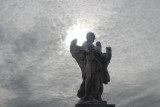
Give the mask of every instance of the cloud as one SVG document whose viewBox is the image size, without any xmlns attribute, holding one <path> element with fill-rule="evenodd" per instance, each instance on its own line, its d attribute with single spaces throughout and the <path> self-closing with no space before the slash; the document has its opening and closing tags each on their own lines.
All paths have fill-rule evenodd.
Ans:
<svg viewBox="0 0 160 107">
<path fill-rule="evenodd" d="M 109 70 L 111 78 L 111 82 L 106 86 L 104 86 L 104 91 L 103 98 L 109 102 L 107 103 L 114 103 L 121 107 L 148 106 L 158 107 L 159 104 L 157 99 L 159 98 L 158 86 L 159 82 L 159 50 L 160 52 L 159 43 L 160 40 L 159 35 L 159 21 L 160 17 L 159 12 L 158 1 L 144 1 L 146 0 L 138 1 L 139 0 L 131 1 L 127 0 L 123 1 L 119 0 L 109 0 L 105 1 L 101 0 L 79 1 L 39 0 L 29 1 L 21 0 L 7 1 L 1 0 L 0 7 L 0 85 L 0 106 L 5 107 L 54 107 L 62 107 L 64 106 L 69 107 L 73 106 L 77 103 L 78 99 L 76 95 L 78 89 L 81 82 L 81 72 L 75 60 L 73 59 L 65 45 L 66 31 L 71 27 L 78 24 L 86 24 L 91 26 L 96 35 L 97 40 L 102 42 L 103 49 L 107 46 L 111 46 L 113 51 L 113 57 L 109 66 Z"/>
</svg>

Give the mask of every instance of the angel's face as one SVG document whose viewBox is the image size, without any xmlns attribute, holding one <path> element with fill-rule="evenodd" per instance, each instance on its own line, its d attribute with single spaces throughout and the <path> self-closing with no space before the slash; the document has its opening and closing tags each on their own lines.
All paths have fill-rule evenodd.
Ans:
<svg viewBox="0 0 160 107">
<path fill-rule="evenodd" d="M 93 43 L 94 41 L 94 36 L 92 35 L 88 35 L 87 37 L 87 41 Z"/>
</svg>

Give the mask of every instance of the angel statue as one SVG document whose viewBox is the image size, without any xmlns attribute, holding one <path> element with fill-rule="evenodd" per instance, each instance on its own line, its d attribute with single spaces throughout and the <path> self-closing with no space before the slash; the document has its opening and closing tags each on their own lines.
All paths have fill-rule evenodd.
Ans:
<svg viewBox="0 0 160 107">
<path fill-rule="evenodd" d="M 78 104 L 95 103 L 106 103 L 106 101 L 103 101 L 101 97 L 101 96 L 103 92 L 103 84 L 108 84 L 109 80 L 110 82 L 110 77 L 107 69 L 108 65 L 110 62 L 112 54 L 111 53 L 111 47 L 106 47 L 106 53 L 102 53 L 102 50 L 101 43 L 97 41 L 95 46 L 93 43 L 95 39 L 95 34 L 91 32 L 88 32 L 86 36 L 87 41 L 84 42 L 82 46 L 78 46 L 77 44 L 77 40 L 75 39 L 71 42 L 70 49 L 71 54 L 78 64 L 81 70 L 82 74 L 82 82 L 78 91 L 77 95 L 80 99 L 78 103 Z"/>
</svg>

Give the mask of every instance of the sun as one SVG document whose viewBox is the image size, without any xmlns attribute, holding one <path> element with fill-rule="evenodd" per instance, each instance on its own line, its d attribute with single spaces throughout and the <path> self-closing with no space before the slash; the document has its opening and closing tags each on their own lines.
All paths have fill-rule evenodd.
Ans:
<svg viewBox="0 0 160 107">
<path fill-rule="evenodd" d="M 86 36 L 87 32 L 88 32 L 92 29 L 89 29 L 89 27 L 81 25 L 75 25 L 71 27 L 67 30 L 67 35 L 65 41 L 65 43 L 68 47 L 73 39 L 77 39 L 77 45 L 80 45 L 80 47 L 85 40 L 86 42 Z"/>
</svg>

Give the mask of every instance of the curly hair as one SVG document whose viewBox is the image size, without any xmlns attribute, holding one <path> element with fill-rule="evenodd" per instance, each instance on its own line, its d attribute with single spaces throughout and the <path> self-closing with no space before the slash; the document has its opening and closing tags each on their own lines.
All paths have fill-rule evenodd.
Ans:
<svg viewBox="0 0 160 107">
<path fill-rule="evenodd" d="M 95 41 L 95 34 L 92 32 L 88 32 L 86 36 L 87 41 L 89 36 L 93 36 L 93 37 Z"/>
</svg>

